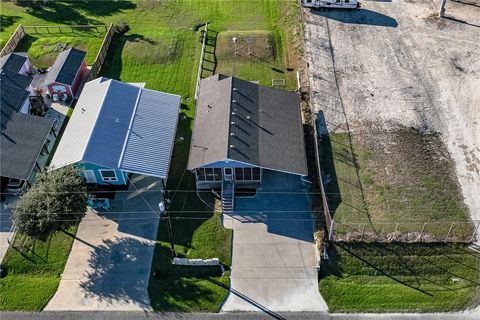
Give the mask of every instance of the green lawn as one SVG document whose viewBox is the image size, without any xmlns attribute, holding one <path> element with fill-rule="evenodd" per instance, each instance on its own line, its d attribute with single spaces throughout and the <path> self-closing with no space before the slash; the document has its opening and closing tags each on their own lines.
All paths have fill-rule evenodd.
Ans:
<svg viewBox="0 0 480 320">
<path fill-rule="evenodd" d="M 41 34 L 29 33 L 24 37 L 19 45 L 15 50 L 19 52 L 28 52 L 30 60 L 35 67 L 42 68 L 46 68 L 51 67 L 57 56 L 57 54 L 63 50 L 56 46 L 63 43 L 67 48 L 74 47 L 87 52 L 86 59 L 88 65 L 93 64 L 106 32 L 78 32 L 66 34 L 55 31 L 49 34 L 43 33 Z"/>
<path fill-rule="evenodd" d="M 19 234 L 15 238 L 13 244 L 8 250 L 5 256 L 2 264 L 7 269 L 7 276 L 0 280 L 0 310 L 18 310 L 41 311 L 54 294 L 59 284 L 61 275 L 64 269 L 74 238 L 70 235 L 63 232 L 57 232 L 45 241 L 34 240 L 30 239 L 24 240 Z M 76 227 L 69 230 L 70 233 L 75 234 Z"/>
<path fill-rule="evenodd" d="M 396 244 L 336 243 L 329 261 L 321 266 L 322 277 L 320 281 L 320 290 L 329 307 L 330 311 L 337 312 L 435 312 L 461 310 L 472 305 L 480 292 L 480 255 L 469 249 L 465 245 L 435 244 Z"/>
<path fill-rule="evenodd" d="M 322 167 L 329 180 L 326 190 L 328 194 L 329 206 L 337 222 L 336 229 L 337 234 L 352 232 L 359 234 L 363 230 L 370 233 L 386 233 L 395 231 L 420 233 L 423 229 L 424 234 L 443 240 L 448 233 L 452 222 L 464 222 L 455 224 L 451 231 L 450 237 L 460 240 L 469 240 L 473 230 L 468 218 L 468 212 L 463 200 L 453 169 L 452 162 L 440 140 L 435 134 L 423 135 L 413 130 L 403 129 L 395 132 L 377 132 L 371 135 L 363 134 L 332 133 L 322 139 Z M 423 228 L 424 222 L 430 222 Z"/>
</svg>

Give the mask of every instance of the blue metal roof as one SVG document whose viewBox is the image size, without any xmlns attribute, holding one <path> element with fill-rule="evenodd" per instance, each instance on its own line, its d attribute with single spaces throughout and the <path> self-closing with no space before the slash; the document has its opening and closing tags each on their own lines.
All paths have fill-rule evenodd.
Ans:
<svg viewBox="0 0 480 320">
<path fill-rule="evenodd" d="M 77 162 L 88 162 L 104 167 L 163 178 L 167 177 L 172 152 L 181 100 L 181 96 L 141 88 L 114 80 L 100 78 L 87 83 L 79 99 L 52 161 L 52 165 L 58 167 Z"/>
</svg>

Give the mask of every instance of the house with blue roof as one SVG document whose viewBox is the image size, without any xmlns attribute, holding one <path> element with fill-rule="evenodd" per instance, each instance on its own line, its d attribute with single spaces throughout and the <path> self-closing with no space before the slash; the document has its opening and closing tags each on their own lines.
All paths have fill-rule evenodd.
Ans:
<svg viewBox="0 0 480 320">
<path fill-rule="evenodd" d="M 81 165 L 87 183 L 92 184 L 121 186 L 128 184 L 128 174 L 133 173 L 167 179 L 174 142 L 181 101 L 181 96 L 147 89 L 138 84 L 130 84 L 102 77 L 86 83 L 84 87 L 52 160 L 51 165 L 53 169 L 73 164 Z"/>
</svg>

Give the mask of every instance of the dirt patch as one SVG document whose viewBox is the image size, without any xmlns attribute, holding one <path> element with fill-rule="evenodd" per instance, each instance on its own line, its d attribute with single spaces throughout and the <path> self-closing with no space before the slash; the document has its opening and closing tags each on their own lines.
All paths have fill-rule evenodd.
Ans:
<svg viewBox="0 0 480 320">
<path fill-rule="evenodd" d="M 223 32 L 219 34 L 217 45 L 219 56 L 236 57 L 234 56 L 243 57 L 251 57 L 260 61 L 267 62 L 274 62 L 276 58 L 275 42 L 273 36 L 270 32 L 253 31 L 251 32 Z"/>
</svg>

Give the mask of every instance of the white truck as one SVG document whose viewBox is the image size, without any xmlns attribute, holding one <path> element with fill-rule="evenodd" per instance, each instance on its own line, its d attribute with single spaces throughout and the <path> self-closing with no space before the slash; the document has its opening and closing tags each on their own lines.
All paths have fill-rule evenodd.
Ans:
<svg viewBox="0 0 480 320">
<path fill-rule="evenodd" d="M 348 9 L 352 9 L 359 8 L 360 6 L 360 1 L 356 0 L 301 0 L 304 7 L 317 8 L 333 8 Z"/>
</svg>

